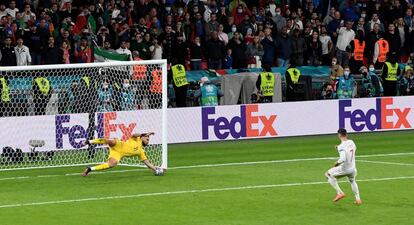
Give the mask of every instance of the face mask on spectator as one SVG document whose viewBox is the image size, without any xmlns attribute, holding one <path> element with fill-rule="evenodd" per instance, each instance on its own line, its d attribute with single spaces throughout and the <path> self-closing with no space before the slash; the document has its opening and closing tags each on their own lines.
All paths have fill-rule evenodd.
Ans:
<svg viewBox="0 0 414 225">
<path fill-rule="evenodd" d="M 375 70 L 375 68 L 373 67 L 369 67 L 369 71 L 372 72 L 376 71 Z"/>
<path fill-rule="evenodd" d="M 123 87 L 125 88 L 129 88 L 130 86 L 130 84 L 128 83 L 123 83 Z"/>
<path fill-rule="evenodd" d="M 164 9 L 168 12 L 170 12 L 171 11 L 171 7 L 167 7 Z"/>
<path fill-rule="evenodd" d="M 276 11 L 276 15 L 280 15 L 282 13 L 280 11 Z"/>
<path fill-rule="evenodd" d="M 184 12 L 181 8 L 179 11 L 178 9 L 178 15 L 181 16 L 182 16 Z"/>
<path fill-rule="evenodd" d="M 366 14 L 361 14 L 361 17 L 364 18 L 366 17 Z"/>
<path fill-rule="evenodd" d="M 106 89 L 110 86 L 107 84 L 103 84 L 102 88 L 103 86 L 103 89 Z"/>
<path fill-rule="evenodd" d="M 345 78 L 348 78 L 350 74 L 350 71 L 344 71 L 344 74 Z"/>
<path fill-rule="evenodd" d="M 242 9 L 238 9 L 237 11 L 238 13 L 242 13 L 244 11 Z"/>
<path fill-rule="evenodd" d="M 236 32 L 237 30 L 237 28 L 235 27 L 233 27 L 231 28 L 232 32 Z"/>
<path fill-rule="evenodd" d="M 333 66 L 337 64 L 337 62 L 336 61 L 332 61 L 332 64 Z"/>
</svg>

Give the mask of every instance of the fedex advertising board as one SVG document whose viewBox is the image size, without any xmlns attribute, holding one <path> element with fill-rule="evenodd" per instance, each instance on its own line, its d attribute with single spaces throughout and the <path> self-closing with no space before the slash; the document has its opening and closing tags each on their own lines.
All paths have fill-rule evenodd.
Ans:
<svg viewBox="0 0 414 225">
<path fill-rule="evenodd" d="M 177 143 L 245 139 L 327 134 L 337 133 L 338 128 L 344 127 L 350 132 L 362 132 L 409 129 L 413 129 L 414 121 L 414 97 L 374 98 L 343 100 L 332 100 L 297 102 L 225 106 L 180 108 L 168 109 L 168 143 Z M 88 133 L 93 132 L 95 137 L 115 138 L 126 140 L 131 134 L 152 131 L 156 133 L 151 139 L 151 143 L 161 144 L 162 134 L 161 110 L 141 110 L 135 111 L 96 113 L 92 131 L 89 130 L 89 114 L 74 114 L 0 118 L 0 148 L 7 146 L 21 149 L 26 152 L 30 151 L 29 140 L 45 140 L 45 146 L 36 150 L 40 151 L 75 149 L 82 147 L 80 143 L 88 137 Z"/>
</svg>

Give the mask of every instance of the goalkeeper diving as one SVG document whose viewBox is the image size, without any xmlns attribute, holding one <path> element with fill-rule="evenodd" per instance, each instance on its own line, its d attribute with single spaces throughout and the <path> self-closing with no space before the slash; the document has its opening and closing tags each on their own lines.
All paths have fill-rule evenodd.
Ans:
<svg viewBox="0 0 414 225">
<path fill-rule="evenodd" d="M 96 166 L 90 167 L 88 166 L 83 173 L 83 176 L 87 176 L 91 171 L 98 171 L 108 169 L 113 167 L 117 165 L 123 157 L 138 156 L 141 161 L 157 176 L 160 176 L 164 174 L 164 172 L 162 168 L 154 166 L 148 159 L 146 155 L 143 147 L 147 146 L 149 143 L 150 136 L 155 134 L 152 132 L 148 133 L 138 134 L 133 134 L 127 141 L 123 141 L 116 139 L 111 139 L 101 138 L 89 140 L 84 141 L 84 145 L 97 144 L 107 144 L 109 147 L 109 154 L 107 162 Z"/>
</svg>

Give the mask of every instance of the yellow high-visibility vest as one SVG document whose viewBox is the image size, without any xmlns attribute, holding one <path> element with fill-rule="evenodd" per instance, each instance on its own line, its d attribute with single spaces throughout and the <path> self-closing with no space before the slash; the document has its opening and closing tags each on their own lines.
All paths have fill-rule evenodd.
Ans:
<svg viewBox="0 0 414 225">
<path fill-rule="evenodd" d="M 385 62 L 386 65 L 388 69 L 388 74 L 386 78 L 385 79 L 385 80 L 390 81 L 397 81 L 398 65 L 398 63 L 396 63 L 393 65 L 389 62 Z"/>
<path fill-rule="evenodd" d="M 288 74 L 289 74 L 291 79 L 293 83 L 293 84 L 297 84 L 299 81 L 299 77 L 300 79 L 301 74 L 299 70 L 295 68 L 291 68 L 287 70 Z"/>
<path fill-rule="evenodd" d="M 35 78 L 35 83 L 38 85 L 39 89 L 44 96 L 45 94 L 45 96 L 49 94 L 50 90 L 50 84 L 49 80 L 43 77 L 37 77 L 39 78 Z"/>
<path fill-rule="evenodd" d="M 261 83 L 260 88 L 261 91 L 264 96 L 273 96 L 274 94 L 274 85 L 275 81 L 274 74 L 270 72 L 262 72 L 260 75 L 261 79 Z"/>
<path fill-rule="evenodd" d="M 187 80 L 185 68 L 183 65 L 179 64 L 171 67 L 172 71 L 173 78 L 174 84 L 178 87 L 180 87 L 189 84 Z"/>
<path fill-rule="evenodd" d="M 10 95 L 8 86 L 5 78 L 4 77 L 0 77 L 0 81 L 1 81 L 0 83 L 2 86 L 1 101 L 4 102 L 10 102 Z"/>
</svg>

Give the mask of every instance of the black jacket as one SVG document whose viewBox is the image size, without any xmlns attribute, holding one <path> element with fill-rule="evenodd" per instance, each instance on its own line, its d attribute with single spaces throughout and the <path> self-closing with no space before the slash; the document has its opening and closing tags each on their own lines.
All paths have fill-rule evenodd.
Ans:
<svg viewBox="0 0 414 225">
<path fill-rule="evenodd" d="M 10 46 L 11 47 L 2 46 L 0 50 L 1 56 L 0 65 L 3 66 L 15 66 L 17 65 L 16 56 L 15 52 L 14 47 Z"/>
</svg>

